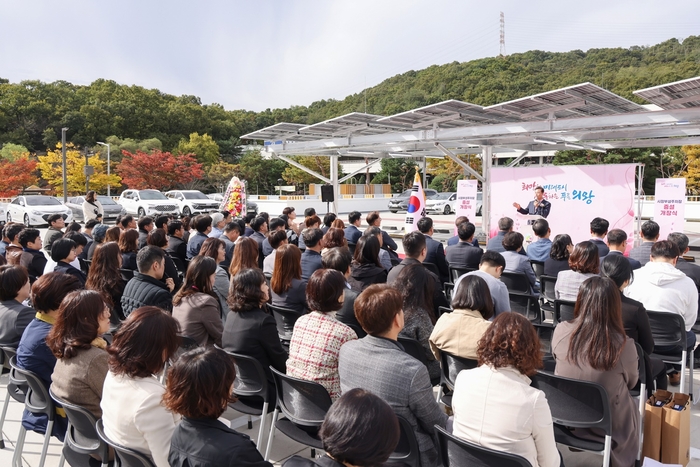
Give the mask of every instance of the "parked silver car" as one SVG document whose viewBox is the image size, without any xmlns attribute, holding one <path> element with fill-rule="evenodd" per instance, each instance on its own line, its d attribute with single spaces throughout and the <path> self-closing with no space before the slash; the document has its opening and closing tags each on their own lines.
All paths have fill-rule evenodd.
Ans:
<svg viewBox="0 0 700 467">
<path fill-rule="evenodd" d="M 126 215 L 126 210 L 118 204 L 110 197 L 98 194 L 97 199 L 102 205 L 104 213 L 102 221 L 104 222 L 116 220 L 117 217 Z M 74 219 L 79 222 L 83 222 L 84 220 L 82 207 L 85 200 L 85 196 L 80 196 L 68 198 L 65 205 L 71 209 Z"/>
<path fill-rule="evenodd" d="M 408 204 L 410 197 L 412 189 L 407 189 L 402 193 L 390 199 L 388 204 L 388 208 L 392 213 L 396 213 L 399 211 L 406 211 L 408 208 Z M 430 199 L 437 194 L 437 191 L 433 189 L 424 189 L 426 199 Z"/>
</svg>

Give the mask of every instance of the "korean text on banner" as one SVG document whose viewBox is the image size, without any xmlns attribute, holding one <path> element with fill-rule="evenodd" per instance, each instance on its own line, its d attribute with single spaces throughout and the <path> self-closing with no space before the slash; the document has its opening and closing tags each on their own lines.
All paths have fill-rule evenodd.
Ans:
<svg viewBox="0 0 700 467">
<path fill-rule="evenodd" d="M 421 182 L 420 174 L 416 172 L 410 198 L 409 200 L 405 222 L 405 233 L 409 233 L 417 230 L 418 221 L 425 216 L 425 196 Z"/>
<path fill-rule="evenodd" d="M 660 239 L 666 239 L 669 233 L 678 232 L 683 232 L 685 227 L 686 178 L 672 178 L 670 179 L 656 179 L 655 192 L 655 201 L 654 220 L 659 224 L 660 230 Z"/>
<path fill-rule="evenodd" d="M 469 219 L 471 223 L 475 223 L 476 214 L 477 194 L 478 180 L 457 180 L 457 199 L 455 212 L 457 217 L 465 216 Z M 455 226 L 455 235 L 457 235 L 457 229 Z"/>
</svg>

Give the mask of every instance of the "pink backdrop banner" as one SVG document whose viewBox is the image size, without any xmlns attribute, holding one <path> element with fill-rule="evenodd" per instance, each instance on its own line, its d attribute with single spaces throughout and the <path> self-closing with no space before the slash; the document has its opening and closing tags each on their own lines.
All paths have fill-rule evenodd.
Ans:
<svg viewBox="0 0 700 467">
<path fill-rule="evenodd" d="M 685 227 L 686 178 L 672 178 L 670 179 L 656 179 L 655 188 L 655 203 L 654 220 L 659 224 L 660 230 L 660 239 L 666 239 L 669 234 L 675 232 L 683 232 Z"/>
<path fill-rule="evenodd" d="M 536 239 L 528 222 L 528 216 L 520 214 L 512 204 L 516 202 L 526 209 L 529 202 L 535 199 L 534 188 L 541 185 L 545 191 L 545 199 L 551 203 L 551 209 L 547 219 L 552 233 L 551 238 L 560 233 L 570 234 L 574 243 L 590 239 L 590 221 L 596 217 L 601 217 L 609 221 L 610 225 L 609 229 L 619 228 L 626 232 L 630 240 L 634 240 L 634 205 L 636 164 L 615 164 L 609 165 L 560 166 L 512 168 L 493 168 L 491 172 L 491 204 L 490 237 L 496 235 L 498 228 L 498 220 L 503 217 L 511 217 L 514 221 L 514 230 L 523 234 L 526 239 Z"/>
</svg>

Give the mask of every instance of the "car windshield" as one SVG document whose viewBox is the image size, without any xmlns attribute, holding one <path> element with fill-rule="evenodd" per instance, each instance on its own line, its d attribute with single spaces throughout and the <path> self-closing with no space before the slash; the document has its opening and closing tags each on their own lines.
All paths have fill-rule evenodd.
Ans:
<svg viewBox="0 0 700 467">
<path fill-rule="evenodd" d="M 453 193 L 439 193 L 437 194 L 429 197 L 429 199 L 436 200 L 445 200 L 449 199 L 452 194 Z"/>
<path fill-rule="evenodd" d="M 97 195 L 97 200 L 103 205 L 114 205 L 118 204 L 110 197 L 101 195 Z"/>
<path fill-rule="evenodd" d="M 153 190 L 143 190 L 138 193 L 140 198 L 140 199 L 145 200 L 168 200 L 167 199 L 161 192 Z"/>
<path fill-rule="evenodd" d="M 410 197 L 410 196 L 412 189 L 412 188 L 406 190 L 400 194 L 398 195 L 396 195 L 396 197 L 401 198 L 406 197 Z"/>
<path fill-rule="evenodd" d="M 198 200 L 202 199 L 206 200 L 210 199 L 207 196 L 202 193 L 198 191 L 193 191 L 195 192 L 182 192 L 183 195 L 185 199 Z"/>
<path fill-rule="evenodd" d="M 61 202 L 57 199 L 52 197 L 46 196 L 29 196 L 25 197 L 27 206 L 48 206 L 61 205 Z"/>
</svg>

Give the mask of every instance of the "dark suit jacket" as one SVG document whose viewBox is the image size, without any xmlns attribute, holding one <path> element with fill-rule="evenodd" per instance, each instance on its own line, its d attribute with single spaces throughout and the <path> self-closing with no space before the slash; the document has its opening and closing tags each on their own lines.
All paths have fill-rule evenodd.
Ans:
<svg viewBox="0 0 700 467">
<path fill-rule="evenodd" d="M 23 333 L 28 324 L 33 320 L 36 313 L 34 309 L 24 305 L 12 299 L 0 302 L 0 345 L 16 348 L 19 343 Z"/>
<path fill-rule="evenodd" d="M 348 281 L 352 288 L 359 293 L 372 284 L 377 284 L 386 283 L 387 279 L 387 273 L 384 268 L 371 264 L 363 264 L 359 265 L 353 262 L 351 269 L 351 274 Z"/>
<path fill-rule="evenodd" d="M 356 244 L 359 239 L 362 235 L 362 233 L 356 226 L 351 224 L 347 227 L 344 230 L 345 237 L 348 243 Z"/>
<path fill-rule="evenodd" d="M 449 307 L 450 305 L 446 298 L 438 276 L 426 268 L 426 270 L 433 279 L 434 280 L 433 295 L 433 304 L 435 316 L 438 316 L 438 309 L 440 306 Z M 408 265 L 413 264 L 422 264 L 417 260 L 406 256 L 401 262 L 401 263 L 395 266 L 388 272 L 387 283 L 390 284 L 394 282 L 403 268 Z"/>
<path fill-rule="evenodd" d="M 545 218 L 547 218 L 550 212 L 551 207 L 551 203 L 548 201 L 543 199 L 539 204 L 537 208 L 535 208 L 535 200 L 529 202 L 527 208 L 523 208 L 517 209 L 518 212 L 525 215 L 539 215 Z"/>
<path fill-rule="evenodd" d="M 439 242 L 426 235 L 426 243 L 427 255 L 423 262 L 435 264 L 438 269 L 441 282 L 449 282 L 449 274 L 448 265 L 445 256 L 444 248 L 441 242 Z"/>
<path fill-rule="evenodd" d="M 571 270 L 567 260 L 555 260 L 550 257 L 545 260 L 544 265 L 544 275 L 550 276 L 557 277 L 558 273 L 565 270 Z"/>
<path fill-rule="evenodd" d="M 597 238 L 593 238 L 589 240 L 598 248 L 599 255 L 599 259 L 607 255 L 610 251 L 609 247 L 607 246 L 603 240 Z"/>
<path fill-rule="evenodd" d="M 25 248 L 20 259 L 20 264 L 26 268 L 32 283 L 39 277 L 42 275 L 47 262 L 47 260 L 42 251 Z"/>
<path fill-rule="evenodd" d="M 270 289 L 272 305 L 290 309 L 296 311 L 299 317 L 309 312 L 306 300 L 306 281 L 297 279 L 292 279 L 291 287 L 285 292 L 279 295 Z M 284 322 L 285 333 L 290 339 L 296 319 L 290 320 L 285 317 Z"/>
<path fill-rule="evenodd" d="M 186 264 L 187 258 L 187 243 L 183 239 L 169 235 L 168 240 L 168 246 L 165 251 L 169 253 L 173 257 L 179 258 L 182 261 L 183 265 Z"/>
<path fill-rule="evenodd" d="M 81 270 L 76 268 L 68 263 L 61 261 L 59 261 L 55 267 L 53 272 L 59 272 L 71 275 L 77 278 L 80 282 L 82 287 L 84 287 L 87 279 L 87 276 Z"/>
<path fill-rule="evenodd" d="M 272 374 L 269 369 L 270 365 L 281 372 L 286 373 L 286 361 L 288 357 L 287 352 L 283 349 L 279 338 L 275 319 L 272 314 L 258 308 L 252 310 L 239 312 L 230 312 L 226 321 L 222 338 L 222 345 L 225 350 L 250 356 L 257 359 L 261 364 L 266 373 L 268 381 L 273 382 Z"/>
<path fill-rule="evenodd" d="M 234 465 L 244 467 L 273 467 L 270 463 L 265 461 L 253 442 L 247 435 L 239 433 L 225 425 L 217 419 L 196 419 L 184 417 L 176 427 L 172 437 L 168 461 L 171 467 L 186 467 L 198 465 L 205 465 L 209 467 L 230 467 Z"/>
<path fill-rule="evenodd" d="M 322 268 L 322 258 L 320 253 L 307 248 L 301 256 L 302 280 L 307 281 L 315 271 Z"/>
<path fill-rule="evenodd" d="M 480 247 L 475 247 L 471 244 L 466 242 L 460 242 L 449 248 L 446 255 L 446 259 L 450 266 L 478 269 L 481 258 L 483 255 L 483 251 Z"/>
<path fill-rule="evenodd" d="M 654 347 L 654 343 L 647 314 L 643 304 L 626 296 L 621 293 L 622 315 L 626 335 L 639 343 L 646 354 L 652 354 Z"/>
<path fill-rule="evenodd" d="M 342 307 L 339 311 L 336 312 L 336 320 L 349 326 L 355 331 L 359 338 L 363 338 L 366 334 L 359 323 L 354 313 L 354 302 L 358 295 L 358 293 L 351 289 L 344 289 L 344 299 Z"/>
<path fill-rule="evenodd" d="M 629 262 L 632 269 L 633 271 L 642 267 L 640 262 L 632 258 L 626 257 L 625 257 L 628 261 Z M 610 250 L 608 254 L 604 257 L 600 257 L 600 263 L 601 265 L 606 256 L 607 257 L 613 255 L 623 255 L 623 253 L 619 251 L 615 250 Z"/>
<path fill-rule="evenodd" d="M 147 241 L 149 233 L 149 232 L 140 229 L 138 230 L 139 236 L 137 243 L 138 247 L 139 250 L 143 248 L 147 245 Z"/>
<path fill-rule="evenodd" d="M 450 247 L 457 244 L 460 241 L 458 236 L 456 235 L 447 240 L 447 247 Z M 473 238 L 471 245 L 476 246 L 474 247 L 479 247 L 479 243 L 477 239 Z"/>
<path fill-rule="evenodd" d="M 494 251 L 502 253 L 506 250 L 502 245 L 503 239 L 507 232 L 503 231 L 499 231 L 496 236 L 491 238 L 487 243 L 486 251 Z M 525 249 L 521 249 L 519 253 L 527 257 Z"/>
<path fill-rule="evenodd" d="M 254 231 L 250 238 L 256 241 L 258 245 L 258 265 L 260 270 L 262 270 L 263 266 L 264 257 L 263 252 L 263 243 L 266 238 L 264 234 L 259 232 Z"/>
</svg>

